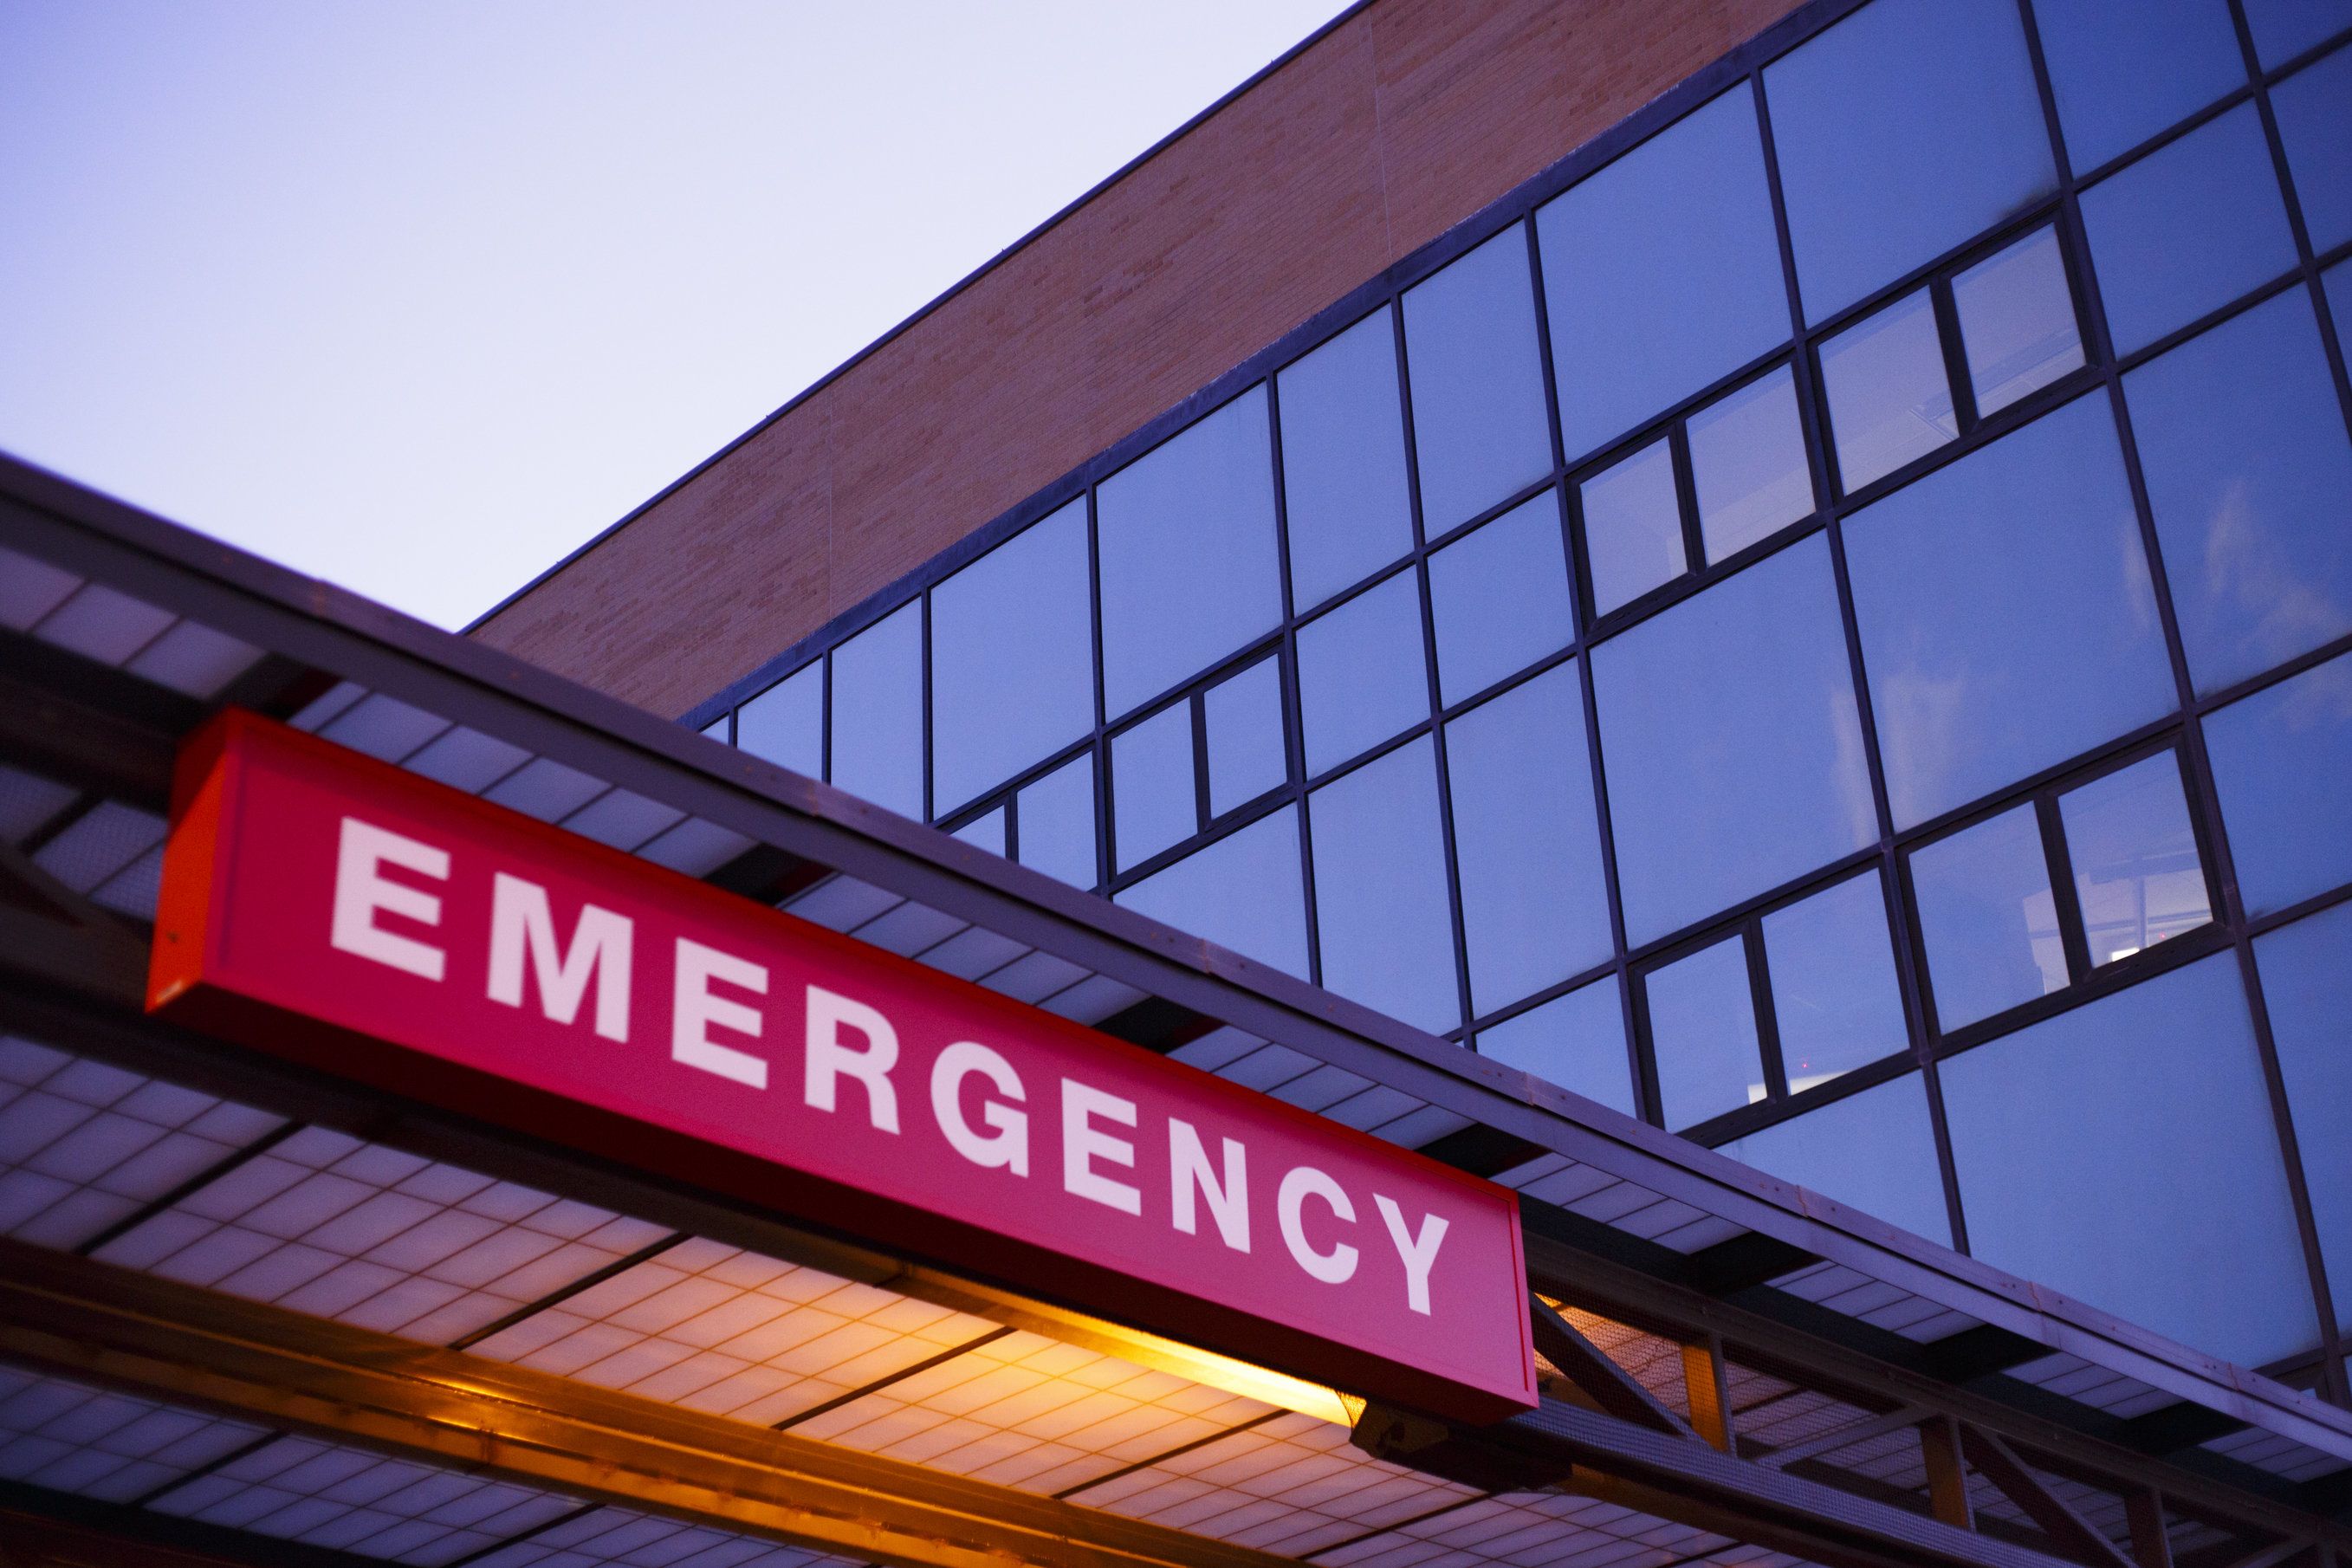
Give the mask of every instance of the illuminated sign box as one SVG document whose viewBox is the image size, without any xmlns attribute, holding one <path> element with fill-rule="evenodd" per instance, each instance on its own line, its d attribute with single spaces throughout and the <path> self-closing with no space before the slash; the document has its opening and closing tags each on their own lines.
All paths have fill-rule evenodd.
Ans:
<svg viewBox="0 0 2352 1568">
<path fill-rule="evenodd" d="M 190 741 L 180 760 L 150 982 L 150 1007 L 267 1051 L 671 1177 L 1148 1331 L 1362 1394 L 1479 1422 L 1536 1404 L 1517 1203 L 1502 1188 L 990 991 L 256 716 L 231 710 Z"/>
</svg>

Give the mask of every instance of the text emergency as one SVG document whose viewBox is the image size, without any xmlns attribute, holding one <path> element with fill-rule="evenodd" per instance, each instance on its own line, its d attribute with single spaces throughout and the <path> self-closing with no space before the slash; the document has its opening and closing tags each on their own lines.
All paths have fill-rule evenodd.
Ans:
<svg viewBox="0 0 2352 1568">
<path fill-rule="evenodd" d="M 978 986 L 247 714 L 228 713 L 191 743 L 182 762 L 159 915 L 150 1005 L 347 1075 L 752 1199 L 804 1220 L 1322 1382 L 1470 1419 L 1492 1419 L 1534 1403 L 1516 1205 L 1507 1191 Z"/>
</svg>

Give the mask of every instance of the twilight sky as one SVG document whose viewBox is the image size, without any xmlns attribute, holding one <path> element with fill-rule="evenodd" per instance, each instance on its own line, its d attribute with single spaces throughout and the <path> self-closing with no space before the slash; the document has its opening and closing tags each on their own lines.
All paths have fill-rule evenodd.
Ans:
<svg viewBox="0 0 2352 1568">
<path fill-rule="evenodd" d="M 1336 14 L 1342 0 L 0 0 L 0 448 L 447 626 L 461 625 L 849 356 Z"/>
</svg>

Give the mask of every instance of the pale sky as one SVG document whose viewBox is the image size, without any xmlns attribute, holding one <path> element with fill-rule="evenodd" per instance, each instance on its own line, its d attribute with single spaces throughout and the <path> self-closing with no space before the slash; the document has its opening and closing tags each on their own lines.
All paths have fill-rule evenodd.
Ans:
<svg viewBox="0 0 2352 1568">
<path fill-rule="evenodd" d="M 906 0 L 0 0 L 0 448 L 444 626 L 460 626 L 776 407 L 1338 13 L 1343 0 L 1006 0 L 1001 4 Z"/>
</svg>

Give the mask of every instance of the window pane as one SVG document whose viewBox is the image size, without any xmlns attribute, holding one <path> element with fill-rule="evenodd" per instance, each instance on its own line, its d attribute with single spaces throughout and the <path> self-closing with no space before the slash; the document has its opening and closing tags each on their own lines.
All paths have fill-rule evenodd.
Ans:
<svg viewBox="0 0 2352 1568">
<path fill-rule="evenodd" d="M 1678 495 L 1668 441 L 1662 437 L 1580 485 L 1587 556 L 1596 614 L 1605 615 L 1686 570 Z"/>
<path fill-rule="evenodd" d="M 1006 853 L 1006 815 L 1004 806 L 1000 805 L 953 830 L 953 837 L 1001 857 Z"/>
<path fill-rule="evenodd" d="M 2245 69 L 2226 0 L 2035 0 L 2034 14 L 2072 166 L 2078 175 L 2098 167 L 2245 82 Z"/>
<path fill-rule="evenodd" d="M 1762 922 L 1768 971 L 1784 1068 L 1790 1093 L 1799 1093 L 1857 1067 L 1907 1049 L 1908 1040 L 1879 873 L 1874 868 L 1766 916 Z"/>
<path fill-rule="evenodd" d="M 811 778 L 823 777 L 823 731 L 824 663 L 821 658 L 742 704 L 737 714 L 736 745 L 747 752 Z"/>
<path fill-rule="evenodd" d="M 1017 798 L 1018 861 L 1078 888 L 1090 889 L 1097 884 L 1094 754 L 1090 750 L 1021 790 Z"/>
<path fill-rule="evenodd" d="M 2210 759 L 2239 885 L 2249 916 L 2275 910 L 2352 879 L 2352 655 L 2301 673 L 2230 706 L 2204 721 Z"/>
<path fill-rule="evenodd" d="M 1204 695 L 1211 814 L 1217 816 L 1283 784 L 1287 774 L 1278 660 L 1269 658 L 1210 689 Z"/>
<path fill-rule="evenodd" d="M 2209 922 L 2211 918 L 2207 888 L 2184 797 L 2177 758 L 2168 751 L 2061 795 L 2060 806 L 2077 897 L 2087 931 L 2090 961 L 2095 966 L 2131 955 L 2157 942 Z"/>
<path fill-rule="evenodd" d="M 2352 25 L 2352 0 L 2244 0 L 2244 10 L 2261 64 L 2266 69 L 2277 67 Z"/>
<path fill-rule="evenodd" d="M 2352 237 L 2352 49 L 2340 49 L 2273 89 L 2271 100 L 2313 249 L 2324 253 Z"/>
<path fill-rule="evenodd" d="M 1844 524 L 1849 575 L 1896 827 L 1926 821 L 2173 710 L 2177 697 L 2108 404 L 2095 395 L 2080 399 L 1851 516 Z"/>
<path fill-rule="evenodd" d="M 2352 629 L 2352 531 L 2345 528 L 2345 498 L 2352 493 L 2352 450 L 2306 291 L 2294 288 L 2126 374 L 2125 385 L 2152 509 L 2192 677 L 2207 692 L 2246 679 Z"/>
<path fill-rule="evenodd" d="M 730 737 L 731 712 L 722 712 L 716 718 L 699 728 L 698 733 L 719 741 L 724 743 L 731 743 Z"/>
<path fill-rule="evenodd" d="M 1766 1093 L 1744 942 L 1736 934 L 1653 971 L 1643 977 L 1651 1037 L 1665 1125 L 1676 1131 L 1762 1099 Z"/>
<path fill-rule="evenodd" d="M 1638 1115 L 1631 1079 L 1618 984 L 1613 978 L 1602 978 L 1480 1032 L 1475 1042 L 1480 1053 L 1630 1116 Z"/>
<path fill-rule="evenodd" d="M 1441 1032 L 1461 1023 L 1433 745 L 1424 736 L 1313 793 L 1309 804 L 1322 984 L 1327 988 L 1419 1027 Z"/>
<path fill-rule="evenodd" d="M 1302 978 L 1308 973 L 1296 806 L 1286 806 L 1221 838 L 1117 895 L 1115 902 Z"/>
<path fill-rule="evenodd" d="M 942 582 L 932 593 L 931 651 L 934 801 L 941 810 L 951 810 L 1092 730 L 1094 710 L 1091 617 L 1085 501 L 1081 497 Z"/>
<path fill-rule="evenodd" d="M 1276 625 L 1281 614 L 1265 390 L 1253 388 L 1104 481 L 1097 489 L 1104 679 L 1108 715 L 1115 718 L 1203 668 Z"/>
<path fill-rule="evenodd" d="M 1804 539 L 1599 646 L 1592 654 L 1601 733 L 1628 941 L 1638 946 L 1805 873 L 1876 839 L 1877 833 L 1826 540 Z"/>
<path fill-rule="evenodd" d="M 1791 372 L 1783 365 L 1690 417 L 1687 433 L 1705 547 L 1710 561 L 1717 562 L 1814 511 L 1815 504 Z"/>
<path fill-rule="evenodd" d="M 2062 255 L 2054 230 L 2042 229 L 1956 276 L 1953 281 L 1954 299 L 1979 416 L 1987 416 L 2085 364 Z"/>
<path fill-rule="evenodd" d="M 2296 1134 L 2319 1241 L 2341 1322 L 2352 1325 L 2352 905 L 2340 905 L 2255 939 L 2254 949 L 2279 1064 Z"/>
<path fill-rule="evenodd" d="M 918 599 L 839 646 L 833 654 L 832 781 L 841 788 L 905 816 L 919 819 L 924 816 L 921 605 Z"/>
<path fill-rule="evenodd" d="M 1286 524 L 1294 604 L 1308 608 L 1407 552 L 1412 545 L 1394 331 L 1391 313 L 1382 309 L 1278 373 Z"/>
<path fill-rule="evenodd" d="M 1923 1080 L 1912 1073 L 1716 1148 L 1717 1152 L 1781 1179 L 1812 1190 L 1944 1246 L 1949 1244 L 1949 1224 Z"/>
<path fill-rule="evenodd" d="M 1446 726 L 1447 764 L 1474 1012 L 1484 1016 L 1611 956 L 1612 941 L 1578 671 L 1570 664 L 1556 667 L 1454 720 Z"/>
<path fill-rule="evenodd" d="M 1524 231 L 1516 224 L 1404 295 L 1404 314 L 1416 454 L 1425 532 L 1437 536 L 1544 476 L 1553 463 L 1536 336 L 1532 288 Z"/>
<path fill-rule="evenodd" d="M 1189 700 L 1181 700 L 1111 738 L 1111 794 L 1116 858 L 1120 869 L 1129 868 L 1199 832 L 1192 709 Z"/>
<path fill-rule="evenodd" d="M 1958 427 L 1930 296 L 1921 289 L 1825 342 L 1820 353 L 1842 487 L 1850 493 L 1957 437 Z"/>
<path fill-rule="evenodd" d="M 2065 986 L 2068 977 L 2036 812 L 2029 804 L 1914 851 L 1909 865 L 1939 1027 L 1946 1033 Z"/>
<path fill-rule="evenodd" d="M 2311 1345 L 2316 1321 L 2238 969 L 2225 953 L 2168 973 L 1956 1057 L 1940 1068 L 1948 1121 L 1972 1252 L 1990 1264 L 2074 1295 L 2093 1306 L 2243 1365 L 2260 1365 Z"/>
<path fill-rule="evenodd" d="M 2269 153 L 2253 106 L 2244 103 L 2085 191 L 2080 207 L 2116 351 L 2126 354 L 2217 308 L 2296 264 L 2295 252 Z"/>
<path fill-rule="evenodd" d="M 1948 0 L 1878 0 L 1765 68 L 1765 84 L 1807 319 L 1818 321 L 1954 247 L 2053 187 L 2048 137 L 2017 11 L 2005 5 L 1950 5 Z"/>
<path fill-rule="evenodd" d="M 1305 757 L 1309 776 L 1325 772 L 1430 715 L 1420 599 L 1415 574 L 1407 569 L 1301 627 L 1297 641 Z"/>
<path fill-rule="evenodd" d="M 1450 706 L 1568 645 L 1574 634 L 1573 611 L 1557 495 L 1547 492 L 1431 555 L 1429 572 L 1442 698 Z"/>
<path fill-rule="evenodd" d="M 1539 211 L 1537 218 L 1565 448 L 1572 458 L 1601 446 L 1664 407 L 1788 340 L 1789 310 L 1752 96 L 1744 85 L 1716 99 L 1584 180 Z"/>
</svg>

